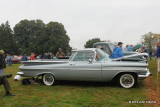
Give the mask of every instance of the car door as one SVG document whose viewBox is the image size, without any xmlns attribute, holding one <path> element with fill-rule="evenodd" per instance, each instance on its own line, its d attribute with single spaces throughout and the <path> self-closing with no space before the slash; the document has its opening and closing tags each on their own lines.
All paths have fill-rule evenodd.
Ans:
<svg viewBox="0 0 160 107">
<path fill-rule="evenodd" d="M 70 80 L 81 80 L 84 81 L 82 80 L 86 81 L 84 80 L 89 81 L 101 81 L 101 63 L 102 62 L 93 60 L 95 56 L 95 52 L 93 51 L 85 51 L 83 52 L 77 52 L 77 53 L 73 59 L 70 63 L 69 74 Z"/>
</svg>

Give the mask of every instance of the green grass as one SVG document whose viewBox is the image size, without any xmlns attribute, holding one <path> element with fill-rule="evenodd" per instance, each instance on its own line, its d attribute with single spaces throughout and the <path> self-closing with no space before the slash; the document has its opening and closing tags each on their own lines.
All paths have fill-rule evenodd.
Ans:
<svg viewBox="0 0 160 107">
<path fill-rule="evenodd" d="M 150 61 L 149 68 L 152 74 L 152 78 L 153 78 L 153 83 L 155 87 L 157 86 L 157 83 L 159 84 L 160 87 L 160 72 L 158 72 L 158 77 L 157 77 L 157 60 L 154 59 Z M 158 82 L 157 82 L 158 79 Z M 157 79 L 157 78 L 159 78 Z"/>
<path fill-rule="evenodd" d="M 143 107 L 146 105 L 144 104 L 131 104 L 127 102 L 129 101 L 143 101 L 147 100 L 147 90 L 145 87 L 145 82 L 143 81 L 139 81 L 137 86 L 136 88 L 128 89 L 120 88 L 116 86 L 111 84 L 88 82 L 61 82 L 54 86 L 45 86 L 40 84 L 30 85 L 21 85 L 21 81 L 14 81 L 13 78 L 10 78 L 9 81 L 11 85 L 12 91 L 13 94 L 17 95 L 13 97 L 9 97 L 5 96 L 5 92 L 3 86 L 0 86 L 0 106 L 7 107 L 52 107 L 56 106 L 65 107 L 95 107 Z M 5 74 L 12 73 L 14 76 L 18 70 L 19 71 L 18 66 L 19 68 L 20 64 L 15 64 L 11 67 L 7 67 L 5 70 Z"/>
<path fill-rule="evenodd" d="M 159 105 L 157 106 L 159 107 L 160 105 L 160 72 L 157 73 L 157 60 L 153 59 L 155 60 L 150 61 L 150 66 L 149 64 L 150 71 L 151 71 L 153 75 L 152 76 L 153 80 L 152 78 L 153 82 L 151 83 L 153 84 L 153 88 L 155 91 L 156 96 L 157 94 L 157 99 L 156 100 Z M 158 98 L 159 98 L 159 99 L 158 100 Z M 153 98 L 153 100 L 154 100 L 154 99 Z"/>
</svg>

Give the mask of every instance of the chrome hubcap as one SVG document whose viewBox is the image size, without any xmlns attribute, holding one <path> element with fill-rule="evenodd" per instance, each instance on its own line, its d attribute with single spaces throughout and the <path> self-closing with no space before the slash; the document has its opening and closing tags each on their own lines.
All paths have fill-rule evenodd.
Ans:
<svg viewBox="0 0 160 107">
<path fill-rule="evenodd" d="M 121 86 L 125 88 L 129 88 L 133 86 L 135 82 L 135 81 L 134 77 L 130 74 L 125 74 L 121 76 L 120 81 Z"/>
<path fill-rule="evenodd" d="M 54 78 L 52 74 L 45 74 L 43 80 L 46 86 L 47 85 L 52 85 L 54 82 Z"/>
<path fill-rule="evenodd" d="M 129 86 L 133 83 L 133 79 L 129 76 L 124 76 L 122 79 L 122 83 L 127 86 Z"/>
</svg>

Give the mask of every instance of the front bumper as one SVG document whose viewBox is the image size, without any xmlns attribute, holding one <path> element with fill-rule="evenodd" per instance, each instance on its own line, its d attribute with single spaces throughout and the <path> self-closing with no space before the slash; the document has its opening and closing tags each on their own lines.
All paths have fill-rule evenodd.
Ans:
<svg viewBox="0 0 160 107">
<path fill-rule="evenodd" d="M 24 75 L 24 73 L 22 72 L 17 72 L 17 75 Z"/>
<path fill-rule="evenodd" d="M 138 75 L 138 78 L 143 79 L 152 75 L 152 73 L 150 73 L 149 69 L 147 69 L 147 73 L 143 75 Z"/>
</svg>

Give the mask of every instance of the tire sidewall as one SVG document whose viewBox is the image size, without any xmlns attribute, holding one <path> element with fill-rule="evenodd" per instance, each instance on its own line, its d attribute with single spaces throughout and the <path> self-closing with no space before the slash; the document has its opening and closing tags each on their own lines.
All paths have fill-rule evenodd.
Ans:
<svg viewBox="0 0 160 107">
<path fill-rule="evenodd" d="M 55 79 L 53 75 L 54 74 L 51 74 L 47 73 L 49 74 L 44 74 L 42 80 L 44 84 L 44 85 L 49 86 L 53 85 L 55 83 Z M 51 76 L 53 80 L 52 83 L 48 84 L 46 80 L 45 82 L 45 80 L 47 76 Z"/>
<path fill-rule="evenodd" d="M 137 81 L 136 77 L 132 74 L 126 73 L 122 74 L 121 74 L 118 79 L 118 83 L 120 87 L 128 89 L 134 87 L 135 86 Z M 122 82 L 122 78 L 125 76 L 128 76 L 132 78 L 133 83 L 129 86 L 125 86 Z"/>
</svg>

